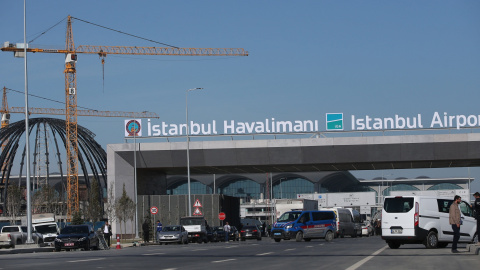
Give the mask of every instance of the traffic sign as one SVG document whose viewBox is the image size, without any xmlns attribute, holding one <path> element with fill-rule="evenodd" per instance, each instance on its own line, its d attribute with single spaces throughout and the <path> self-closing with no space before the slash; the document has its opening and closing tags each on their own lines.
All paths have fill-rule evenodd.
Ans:
<svg viewBox="0 0 480 270">
<path fill-rule="evenodd" d="M 152 206 L 150 209 L 151 214 L 156 215 L 158 212 L 158 208 L 156 206 Z"/>
<path fill-rule="evenodd" d="M 224 212 L 220 212 L 218 216 L 219 220 L 223 220 L 221 221 L 225 220 L 226 216 Z"/>
<path fill-rule="evenodd" d="M 199 208 L 196 208 L 193 214 L 193 215 L 198 216 L 199 216 L 203 215 Z"/>
<path fill-rule="evenodd" d="M 197 199 L 193 207 L 202 207 L 202 206 L 199 200 Z"/>
</svg>

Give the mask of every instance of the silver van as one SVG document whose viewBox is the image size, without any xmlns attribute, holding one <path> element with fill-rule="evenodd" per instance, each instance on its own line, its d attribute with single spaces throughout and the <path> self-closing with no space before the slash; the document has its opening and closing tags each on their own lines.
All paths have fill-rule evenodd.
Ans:
<svg viewBox="0 0 480 270">
<path fill-rule="evenodd" d="M 357 230 L 351 211 L 347 209 L 338 207 L 335 207 L 331 208 L 323 208 L 320 210 L 330 210 L 335 212 L 336 216 L 337 225 L 336 228 L 337 228 L 336 237 L 339 237 L 344 238 L 345 235 L 348 235 L 354 238 L 361 234 L 361 227 L 359 228 L 359 232 L 357 232 Z"/>
</svg>

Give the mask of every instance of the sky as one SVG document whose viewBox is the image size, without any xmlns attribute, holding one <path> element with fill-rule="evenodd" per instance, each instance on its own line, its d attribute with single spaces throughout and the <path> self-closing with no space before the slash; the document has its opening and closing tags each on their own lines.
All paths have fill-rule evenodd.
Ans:
<svg viewBox="0 0 480 270">
<path fill-rule="evenodd" d="M 201 87 L 205 90 L 188 93 L 189 119 L 199 123 L 229 120 L 248 122 L 274 118 L 288 121 L 314 119 L 325 121 L 325 113 L 340 113 L 362 117 L 392 117 L 396 115 L 411 117 L 421 114 L 430 117 L 434 112 L 465 115 L 479 115 L 480 61 L 480 1 L 413 0 L 399 1 L 368 0 L 362 1 L 282 1 L 210 1 L 148 1 L 144 0 L 64 1 L 45 0 L 41 1 L 27 1 L 27 40 L 31 47 L 65 48 L 66 17 L 70 15 L 83 21 L 73 19 L 74 45 L 145 46 L 165 46 L 158 43 L 181 47 L 206 48 L 243 48 L 250 53 L 247 57 L 220 57 L 108 55 L 103 69 L 99 56 L 79 54 L 77 65 L 78 108 L 113 111 L 156 112 L 161 118 L 152 122 L 185 123 L 186 89 Z M 65 108 L 60 104 L 49 100 L 64 101 L 64 54 L 28 54 L 28 93 L 45 98 L 29 98 L 29 106 L 43 108 Z M 472 191 L 480 190 L 480 168 L 459 168 L 457 169 L 368 171 L 352 172 L 356 176 L 368 179 L 380 176 L 388 178 L 426 176 L 435 177 L 472 177 L 477 179 L 472 186 Z M 0 42 L 23 43 L 23 1 L 6 1 L 0 10 Z M 78 123 L 94 132 L 101 146 L 124 142 L 124 118 L 79 117 Z M 0 86 L 24 92 L 23 59 L 13 57 L 12 53 L 0 52 Z M 23 94 L 10 92 L 8 98 L 9 106 L 24 107 Z M 12 121 L 21 121 L 22 115 L 12 115 Z M 117 30 L 128 35 L 98 27 L 93 24 Z"/>
</svg>

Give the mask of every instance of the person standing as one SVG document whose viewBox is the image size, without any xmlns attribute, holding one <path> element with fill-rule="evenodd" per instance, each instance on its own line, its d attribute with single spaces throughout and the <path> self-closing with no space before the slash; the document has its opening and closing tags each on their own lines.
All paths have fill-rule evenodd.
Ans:
<svg viewBox="0 0 480 270">
<path fill-rule="evenodd" d="M 159 219 L 158 221 L 157 219 L 156 233 L 156 237 L 155 237 L 157 244 L 159 241 L 160 232 L 162 231 L 162 224 Z"/>
<path fill-rule="evenodd" d="M 107 243 L 108 248 L 110 247 L 111 243 L 111 238 L 112 234 L 111 227 L 108 222 L 107 220 L 104 225 L 103 230 L 104 237 Z"/>
<path fill-rule="evenodd" d="M 473 207 L 475 212 L 475 216 L 474 216 L 477 221 L 477 245 L 480 245 L 480 193 L 478 192 L 477 192 L 473 195 L 475 198 L 475 199 Z"/>
<path fill-rule="evenodd" d="M 451 224 L 454 236 L 453 237 L 452 249 L 451 252 L 454 253 L 460 253 L 457 249 L 457 244 L 459 240 L 460 236 L 461 216 L 460 210 L 459 208 L 459 204 L 461 201 L 461 197 L 457 195 L 454 198 L 454 200 L 449 209 L 449 223 Z"/>
<path fill-rule="evenodd" d="M 144 238 L 144 242 L 147 243 L 149 242 L 149 226 L 150 228 L 149 224 L 148 219 L 145 219 L 145 220 L 142 226 L 143 234 Z"/>
<path fill-rule="evenodd" d="M 226 224 L 224 226 L 225 238 L 225 242 L 228 243 L 229 239 L 229 235 L 231 228 L 228 222 L 226 222 Z"/>
</svg>

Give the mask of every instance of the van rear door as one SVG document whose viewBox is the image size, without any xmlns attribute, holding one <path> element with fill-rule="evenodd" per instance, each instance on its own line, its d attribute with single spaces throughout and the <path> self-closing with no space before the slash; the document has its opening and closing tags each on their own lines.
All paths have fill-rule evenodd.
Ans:
<svg viewBox="0 0 480 270">
<path fill-rule="evenodd" d="M 416 205 L 418 211 L 418 203 L 414 204 L 414 197 L 402 197 L 399 196 L 395 197 L 386 197 L 384 202 L 384 206 L 382 210 L 382 236 L 415 236 L 415 207 Z"/>
</svg>

